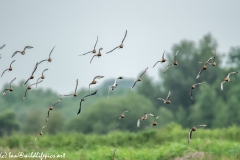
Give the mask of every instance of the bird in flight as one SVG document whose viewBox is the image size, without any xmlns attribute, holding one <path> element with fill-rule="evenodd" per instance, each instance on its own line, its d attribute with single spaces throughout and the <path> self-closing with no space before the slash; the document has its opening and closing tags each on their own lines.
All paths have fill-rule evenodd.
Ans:
<svg viewBox="0 0 240 160">
<path fill-rule="evenodd" d="M 129 89 L 132 90 L 134 86 L 135 86 L 138 81 L 141 81 L 141 78 L 146 71 L 147 71 L 148 67 L 144 70 L 144 71 L 138 78 L 134 83 L 132 87 Z"/>
<path fill-rule="evenodd" d="M 193 99 L 193 97 L 192 90 L 196 88 L 195 87 L 198 85 L 200 85 L 206 82 L 200 82 L 202 83 L 197 83 L 192 85 L 190 89 L 190 94 L 192 101 Z"/>
<path fill-rule="evenodd" d="M 94 46 L 94 49 L 93 50 L 83 54 L 79 55 L 80 56 L 85 55 L 89 53 L 91 53 L 95 54 L 96 52 L 96 48 L 95 50 L 98 40 L 98 35 L 97 38 L 96 42 Z"/>
<path fill-rule="evenodd" d="M 90 94 L 83 97 L 80 102 L 80 105 L 77 115 L 79 115 L 81 111 L 81 103 L 86 100 L 84 99 L 89 96 L 95 95 L 96 94 L 98 90 Z"/>
<path fill-rule="evenodd" d="M 42 76 L 37 79 L 37 81 L 38 83 L 39 79 L 45 79 L 45 77 L 43 73 L 49 69 L 45 69 L 44 71 L 43 69 Z M 36 84 L 36 89 L 37 87 L 37 82 Z"/>
<path fill-rule="evenodd" d="M 50 108 L 49 108 L 47 117 L 46 122 L 48 122 L 49 117 L 51 109 L 52 110 L 53 110 L 53 106 L 59 103 L 62 99 L 61 97 L 60 99 L 50 106 Z"/>
<path fill-rule="evenodd" d="M 123 48 L 123 43 L 127 35 L 127 31 L 126 29 L 125 35 L 120 45 L 116 47 L 110 51 L 105 54 L 107 54 L 113 51 L 118 48 L 122 48 L 121 49 Z"/>
<path fill-rule="evenodd" d="M 123 77 L 121 76 L 117 78 L 112 86 L 109 87 L 108 94 L 108 99 L 109 97 L 109 92 L 113 90 L 118 86 L 117 81 L 119 79 L 123 79 Z"/>
<path fill-rule="evenodd" d="M 11 67 L 12 63 L 16 62 L 15 61 L 14 59 L 11 63 L 9 68 L 3 71 L 2 75 L 0 76 L 2 77 L 4 73 L 8 70 L 8 71 L 12 71 L 12 65 Z"/>
<path fill-rule="evenodd" d="M 94 77 L 94 78 L 90 84 L 89 85 L 89 90 L 91 94 L 91 91 L 90 86 L 99 82 L 96 81 L 96 79 L 104 78 L 104 76 L 98 76 Z"/>
<path fill-rule="evenodd" d="M 230 72 L 224 80 L 225 81 L 221 82 L 221 89 L 223 92 L 223 83 L 228 82 L 230 82 L 230 75 L 233 74 L 237 74 L 239 72 Z"/>
<path fill-rule="evenodd" d="M 54 46 L 49 55 L 49 58 L 41 61 L 37 64 L 39 64 L 45 61 L 51 62 L 52 61 L 51 54 L 53 51 L 54 50 L 55 46 Z"/>
<path fill-rule="evenodd" d="M 59 95 L 62 96 L 72 96 L 73 95 L 75 98 L 77 95 L 77 93 L 76 93 L 78 85 L 78 78 L 76 81 L 76 85 L 75 90 L 73 94 L 64 95 Z"/>
<path fill-rule="evenodd" d="M 38 62 L 37 62 L 31 75 L 25 82 L 25 83 L 22 84 L 23 87 L 30 79 L 34 79 L 34 75 L 33 75 L 35 72 L 38 66 Z"/>
<path fill-rule="evenodd" d="M 214 62 L 210 62 L 210 60 L 207 64 L 214 66 L 216 66 L 216 60 L 215 62 L 216 55 L 216 51 L 215 50 L 213 51 L 214 53 L 212 57 L 213 58 L 212 61 Z M 197 62 L 200 63 L 204 63 L 202 62 Z"/>
<path fill-rule="evenodd" d="M 124 115 L 127 111 L 128 112 L 132 110 L 128 110 L 124 111 L 118 119 L 117 126 L 119 125 L 119 120 L 124 118 L 126 116 Z"/>
<path fill-rule="evenodd" d="M 207 69 L 207 66 L 206 65 L 211 61 L 213 57 L 210 57 L 204 64 L 200 71 L 199 72 L 196 78 L 197 80 L 199 78 L 202 71 Z"/>
<path fill-rule="evenodd" d="M 12 92 L 13 90 L 12 85 L 11 87 L 12 82 L 16 80 L 16 76 L 12 81 L 11 79 L 10 86 L 10 87 L 6 89 L 5 88 L 2 95 L 3 97 L 6 93 L 6 91 L 8 91 Z"/>
<path fill-rule="evenodd" d="M 146 127 L 145 130 L 149 127 L 154 126 L 158 125 L 157 124 L 156 119 L 160 118 L 159 117 L 158 115 L 157 118 L 156 116 L 154 122 Z"/>
<path fill-rule="evenodd" d="M 42 136 L 43 134 L 42 130 L 49 125 L 44 125 L 46 126 L 43 126 L 40 132 L 39 131 L 39 135 L 38 133 L 36 137 L 35 138 L 35 142 L 37 139 L 38 135 Z"/>
<path fill-rule="evenodd" d="M 202 125 L 198 125 L 194 127 L 191 128 L 189 132 L 188 141 L 189 144 L 190 142 L 190 141 L 192 138 L 192 132 L 197 130 L 197 127 L 204 127 L 208 126 L 204 124 Z"/>
<path fill-rule="evenodd" d="M 178 63 L 176 59 L 178 52 L 178 50 L 175 54 L 174 58 L 174 62 L 168 65 L 167 66 L 164 71 L 164 74 L 170 66 L 178 65 Z"/>
<path fill-rule="evenodd" d="M 31 89 L 31 86 L 35 85 L 37 83 L 41 83 L 43 80 L 40 81 L 33 84 L 29 85 L 25 91 L 24 97 L 23 97 L 22 101 L 24 101 L 26 97 L 27 93 L 27 91 Z"/>
<path fill-rule="evenodd" d="M 171 103 L 170 98 L 171 91 L 170 93 L 170 90 L 166 99 L 160 98 L 156 98 L 160 100 L 161 100 L 166 104 L 170 104 Z"/>
<path fill-rule="evenodd" d="M 15 51 L 12 56 L 12 57 L 16 55 L 17 53 L 21 53 L 23 56 L 25 53 L 26 49 L 32 49 L 34 47 L 30 46 L 25 46 L 24 50 L 22 51 Z"/>
<path fill-rule="evenodd" d="M 162 60 L 156 62 L 153 67 L 154 68 L 156 64 L 160 62 L 163 63 L 167 61 L 164 57 L 165 51 L 165 49 L 162 56 Z"/>
<path fill-rule="evenodd" d="M 101 55 L 100 50 L 104 49 L 102 48 L 100 48 L 98 54 L 94 55 L 91 60 L 90 63 L 90 65 L 94 57 L 99 57 L 97 58 L 101 57 L 102 53 Z"/>
<path fill-rule="evenodd" d="M 154 118 L 154 115 L 150 113 L 148 114 L 149 113 L 145 113 L 142 117 L 138 118 L 137 125 L 137 127 L 140 127 L 140 120 L 146 120 L 147 118 L 147 116 L 153 116 Z"/>
</svg>

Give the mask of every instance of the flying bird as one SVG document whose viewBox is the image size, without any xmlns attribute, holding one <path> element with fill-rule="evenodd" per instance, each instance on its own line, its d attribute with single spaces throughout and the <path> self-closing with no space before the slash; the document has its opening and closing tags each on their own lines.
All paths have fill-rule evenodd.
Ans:
<svg viewBox="0 0 240 160">
<path fill-rule="evenodd" d="M 93 50 L 88 52 L 78 56 L 87 55 L 85 54 L 91 53 L 95 54 L 96 52 L 96 48 L 95 50 L 98 40 L 98 35 L 97 37 L 97 41 L 96 42 Z"/>
<path fill-rule="evenodd" d="M 35 83 L 28 86 L 25 92 L 25 94 L 22 100 L 23 102 L 25 100 L 27 93 L 27 91 L 31 89 L 31 86 L 35 85 L 37 83 L 41 83 L 43 80 L 40 81 Z"/>
<path fill-rule="evenodd" d="M 43 126 L 40 132 L 39 131 L 39 135 L 38 133 L 36 137 L 35 138 L 35 142 L 37 139 L 38 135 L 42 136 L 43 134 L 42 130 L 49 125 L 44 125 L 46 126 Z"/>
<path fill-rule="evenodd" d="M 199 72 L 196 78 L 197 80 L 199 78 L 202 71 L 207 69 L 207 66 L 206 65 L 211 61 L 213 57 L 210 57 L 204 64 L 200 71 Z"/>
<path fill-rule="evenodd" d="M 224 80 L 225 81 L 221 82 L 221 89 L 223 92 L 223 83 L 228 82 L 230 82 L 230 75 L 233 74 L 237 74 L 239 72 L 230 72 Z"/>
<path fill-rule="evenodd" d="M 123 43 L 127 35 L 127 31 L 126 29 L 125 35 L 120 45 L 116 47 L 110 51 L 105 54 L 107 54 L 113 51 L 118 48 L 122 48 L 121 49 L 123 48 Z"/>
<path fill-rule="evenodd" d="M 144 71 L 138 78 L 134 83 L 132 87 L 129 89 L 132 90 L 134 86 L 135 86 L 138 81 L 141 81 L 141 78 L 146 71 L 147 71 L 148 67 L 144 70 Z"/>
<path fill-rule="evenodd" d="M 126 116 L 124 115 L 127 111 L 128 112 L 132 110 L 128 110 L 124 111 L 118 119 L 117 126 L 119 125 L 119 120 L 124 118 Z"/>
<path fill-rule="evenodd" d="M 90 86 L 94 84 L 99 83 L 95 80 L 98 79 L 105 77 L 103 76 L 96 76 L 96 78 L 95 76 L 93 80 L 89 85 L 89 90 L 91 94 L 91 91 Z"/>
<path fill-rule="evenodd" d="M 54 46 L 49 55 L 49 58 L 41 61 L 37 64 L 39 64 L 45 61 L 51 62 L 52 61 L 51 54 L 53 51 L 54 50 L 55 46 Z"/>
<path fill-rule="evenodd" d="M 8 70 L 8 71 L 12 71 L 12 65 L 11 67 L 12 63 L 16 62 L 15 61 L 14 59 L 11 63 L 9 68 L 3 71 L 2 75 L 0 76 L 2 77 L 4 73 Z"/>
<path fill-rule="evenodd" d="M 190 89 L 190 94 L 192 101 L 193 99 L 193 97 L 192 90 L 196 88 L 195 87 L 198 85 L 200 85 L 206 82 L 200 82 L 202 83 L 197 83 L 192 85 Z"/>
<path fill-rule="evenodd" d="M 3 97 L 6 93 L 6 91 L 8 91 L 12 92 L 13 90 L 12 85 L 11 87 L 12 82 L 16 80 L 16 76 L 12 81 L 11 79 L 10 86 L 10 87 L 6 89 L 5 88 L 2 95 Z"/>
<path fill-rule="evenodd" d="M 168 65 L 165 69 L 164 74 L 170 66 L 178 65 L 178 63 L 176 59 L 176 57 L 178 53 L 178 50 L 175 54 L 174 58 L 174 62 Z"/>
<path fill-rule="evenodd" d="M 119 79 L 123 79 L 123 77 L 121 76 L 117 78 L 112 86 L 109 87 L 108 94 L 108 99 L 109 97 L 109 92 L 113 90 L 118 86 L 117 81 Z"/>
<path fill-rule="evenodd" d="M 214 66 L 216 66 L 216 60 L 215 62 L 216 55 L 216 51 L 215 50 L 213 51 L 214 53 L 212 57 L 213 58 L 212 61 L 214 62 L 210 62 L 210 60 L 207 64 Z M 201 63 L 203 62 L 199 62 L 197 63 Z"/>
<path fill-rule="evenodd" d="M 102 53 L 101 55 L 100 50 L 104 49 L 102 48 L 100 48 L 98 54 L 94 55 L 91 60 L 90 63 L 90 65 L 94 57 L 99 57 L 97 58 L 101 57 Z"/>
<path fill-rule="evenodd" d="M 17 53 L 21 53 L 23 56 L 25 54 L 25 50 L 28 49 L 32 49 L 34 47 L 30 46 L 25 46 L 24 50 L 22 51 L 15 51 L 12 56 L 12 57 L 16 55 Z"/>
<path fill-rule="evenodd" d="M 33 75 L 35 72 L 38 66 L 38 62 L 37 62 L 31 75 L 25 82 L 25 83 L 22 84 L 23 87 L 26 83 L 27 85 L 27 83 L 30 79 L 34 79 L 34 75 Z"/>
<path fill-rule="evenodd" d="M 162 63 L 166 62 L 166 61 L 165 57 L 164 59 L 165 49 L 162 56 L 162 60 L 156 62 L 153 67 L 154 68 L 157 63 L 161 62 Z"/>
<path fill-rule="evenodd" d="M 80 102 L 80 105 L 77 115 L 79 115 L 81 111 L 81 103 L 86 100 L 84 99 L 89 96 L 95 95 L 96 94 L 98 90 L 90 94 L 83 97 Z"/>
<path fill-rule="evenodd" d="M 148 115 L 151 116 L 155 117 L 154 116 L 154 115 L 150 113 L 148 114 L 149 113 L 145 113 L 142 117 L 138 118 L 137 125 L 138 128 L 140 125 L 140 120 L 146 120 Z"/>
<path fill-rule="evenodd" d="M 158 125 L 157 124 L 156 119 L 160 118 L 159 117 L 158 115 L 157 118 L 156 116 L 154 122 L 146 127 L 145 130 L 149 127 L 154 126 Z"/>
<path fill-rule="evenodd" d="M 161 100 L 166 104 L 170 104 L 171 103 L 170 98 L 171 91 L 170 93 L 170 90 L 166 99 L 160 98 L 156 98 L 160 100 Z"/>
<path fill-rule="evenodd" d="M 60 99 L 50 106 L 50 108 L 49 108 L 47 117 L 46 122 L 48 122 L 49 117 L 51 109 L 52 110 L 53 110 L 53 106 L 59 103 L 62 99 L 61 97 Z"/>
<path fill-rule="evenodd" d="M 45 69 L 44 71 L 43 69 L 42 76 L 37 79 L 37 81 L 38 83 L 39 79 L 45 79 L 45 77 L 43 73 L 49 69 Z M 36 84 L 36 89 L 37 87 L 37 82 Z"/>
<path fill-rule="evenodd" d="M 115 146 L 114 152 L 112 158 L 112 160 L 116 160 L 115 156 L 116 148 Z"/>
<path fill-rule="evenodd" d="M 76 93 L 78 85 L 78 78 L 76 81 L 76 85 L 75 90 L 73 94 L 64 95 L 59 95 L 62 96 L 72 96 L 73 95 L 75 98 L 77 95 L 77 93 Z"/>
<path fill-rule="evenodd" d="M 192 132 L 197 130 L 197 127 L 206 127 L 208 125 L 203 124 L 205 125 L 198 125 L 190 129 L 188 138 L 188 142 L 189 144 L 192 137 Z"/>
</svg>

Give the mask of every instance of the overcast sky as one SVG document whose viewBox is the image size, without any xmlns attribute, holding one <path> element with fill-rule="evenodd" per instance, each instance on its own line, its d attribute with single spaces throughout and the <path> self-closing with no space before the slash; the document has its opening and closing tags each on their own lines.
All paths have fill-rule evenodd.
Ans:
<svg viewBox="0 0 240 160">
<path fill-rule="evenodd" d="M 52 54 L 52 63 L 45 62 L 40 64 L 35 74 L 35 78 L 29 82 L 34 84 L 37 78 L 41 76 L 41 72 L 46 68 L 50 69 L 45 73 L 46 79 L 38 86 L 44 88 L 50 88 L 60 94 L 67 94 L 73 92 L 75 87 L 76 79 L 79 79 L 79 89 L 83 87 L 87 88 L 94 76 L 101 75 L 105 76 L 95 87 L 108 78 L 115 78 L 122 75 L 126 78 L 136 78 L 146 67 L 150 67 L 147 72 L 155 81 L 158 80 L 158 75 L 159 65 L 155 68 L 152 67 L 156 61 L 161 59 L 163 51 L 171 52 L 172 45 L 179 42 L 184 39 L 197 41 L 209 32 L 217 39 L 219 46 L 218 51 L 223 52 L 228 52 L 230 47 L 239 45 L 240 39 L 240 24 L 239 20 L 240 10 L 240 1 L 236 0 L 203 0 L 199 1 L 187 0 L 170 0 L 166 1 L 158 0 L 139 1 L 139 0 L 132 1 L 126 0 L 117 1 L 107 0 L 96 1 L 88 0 L 83 1 L 43 0 L 39 1 L 27 0 L 16 1 L 14 0 L 0 0 L 0 45 L 7 44 L 0 52 L 2 59 L 0 59 L 0 72 L 8 68 L 12 60 L 16 60 L 13 66 L 13 72 L 6 72 L 0 80 L 1 87 L 15 77 L 17 78 L 16 83 L 29 77 L 36 63 L 47 58 L 53 46 L 56 46 Z M 93 49 L 97 36 L 99 37 L 97 46 L 97 50 L 102 47 L 102 57 L 93 59 L 92 63 L 89 62 L 94 54 L 90 54 L 83 56 L 77 56 Z M 104 54 L 120 44 L 124 36 L 126 29 L 128 33 L 124 43 L 124 48 L 116 50 L 108 54 Z M 11 57 L 14 52 L 18 50 L 22 50 L 27 44 L 35 48 L 27 50 L 25 55 L 18 54 L 12 58 Z M 178 56 L 182 56 L 180 52 Z"/>
</svg>

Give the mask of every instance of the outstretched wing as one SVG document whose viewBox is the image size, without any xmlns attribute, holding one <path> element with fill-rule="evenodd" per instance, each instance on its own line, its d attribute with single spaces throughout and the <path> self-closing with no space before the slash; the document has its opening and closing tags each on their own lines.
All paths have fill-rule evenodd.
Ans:
<svg viewBox="0 0 240 160">
<path fill-rule="evenodd" d="M 162 56 L 162 59 L 164 59 L 165 49 Z"/>
<path fill-rule="evenodd" d="M 231 72 L 226 76 L 229 78 L 231 74 L 237 74 L 239 72 Z"/>
<path fill-rule="evenodd" d="M 49 59 L 51 55 L 51 54 L 53 51 L 55 47 L 56 46 L 54 46 L 49 55 Z"/>
<path fill-rule="evenodd" d="M 175 55 L 174 57 L 174 61 L 176 61 L 176 57 L 178 53 L 179 50 L 178 50 Z"/>
<path fill-rule="evenodd" d="M 132 110 L 127 110 L 122 113 L 123 114 Z"/>
<path fill-rule="evenodd" d="M 165 69 L 164 74 L 170 66 L 173 66 L 173 64 L 169 64 Z"/>
<path fill-rule="evenodd" d="M 37 64 L 39 64 L 45 61 L 48 61 L 48 59 L 46 59 L 41 61 Z"/>
<path fill-rule="evenodd" d="M 95 76 L 93 80 L 94 81 L 96 79 L 104 78 L 104 76 Z"/>
<path fill-rule="evenodd" d="M 10 85 L 10 89 L 11 87 L 12 82 L 16 80 L 16 76 L 12 81 L 11 79 Z"/>
<path fill-rule="evenodd" d="M 4 96 L 5 95 L 7 90 L 11 90 L 9 89 L 4 89 L 4 92 L 3 90 L 2 96 Z"/>
<path fill-rule="evenodd" d="M 96 55 L 94 55 L 91 60 L 90 63 L 90 65 L 93 59 Z"/>
<path fill-rule="evenodd" d="M 140 117 L 137 122 L 137 127 L 141 126 L 140 125 Z"/>
<path fill-rule="evenodd" d="M 154 64 L 153 69 L 157 63 L 158 63 L 162 61 L 158 61 Z"/>
<path fill-rule="evenodd" d="M 5 69 L 7 70 L 4 70 L 1 76 L 2 77 L 4 73 L 8 70 L 10 69 Z"/>
<path fill-rule="evenodd" d="M 82 99 L 80 102 L 80 105 L 77 115 L 79 115 L 81 111 L 81 107 Z"/>
<path fill-rule="evenodd" d="M 135 81 L 133 85 L 130 89 L 131 90 L 132 90 L 138 81 Z"/>
<path fill-rule="evenodd" d="M 123 39 L 121 44 L 123 44 L 124 41 L 127 35 L 127 31 L 126 29 L 125 35 Z"/>
<path fill-rule="evenodd" d="M 5 47 L 6 44 L 5 44 L 1 46 L 0 48 L 1 50 L 4 46 Z"/>
<path fill-rule="evenodd" d="M 61 97 L 60 99 L 53 104 L 51 105 L 53 106 L 60 102 L 62 99 Z"/>
<path fill-rule="evenodd" d="M 76 92 L 78 85 L 78 80 L 77 78 L 75 90 L 75 95 L 76 93 Z"/>
<path fill-rule="evenodd" d="M 98 35 L 97 38 L 96 42 L 94 46 L 94 51 L 97 44 L 98 40 Z"/>
<path fill-rule="evenodd" d="M 33 75 L 36 70 L 38 66 L 38 62 L 37 62 L 33 71 L 32 74 Z"/>
<path fill-rule="evenodd" d="M 88 95 L 84 96 L 84 98 L 90 96 L 95 95 L 98 91 L 97 89 L 96 91 Z"/>
<path fill-rule="evenodd" d="M 165 99 L 161 98 L 156 98 L 160 100 L 162 100 L 165 104 L 166 100 Z"/>
<path fill-rule="evenodd" d="M 25 46 L 24 51 L 27 49 L 30 49 L 34 47 L 30 46 Z"/>
<path fill-rule="evenodd" d="M 49 108 L 46 121 L 47 123 L 49 118 L 50 112 L 51 110 Z"/>
<path fill-rule="evenodd" d="M 22 100 L 23 102 L 25 100 L 27 93 L 28 89 L 26 89 L 25 92 L 24 96 Z"/>
<path fill-rule="evenodd" d="M 13 60 L 10 65 L 10 69 L 12 64 L 13 63 L 15 62 L 15 60 Z"/>
<path fill-rule="evenodd" d="M 170 99 L 170 96 L 171 92 L 169 91 L 168 95 L 166 99 L 166 100 Z"/>
<path fill-rule="evenodd" d="M 194 86 L 199 85 L 204 83 L 206 82 L 200 82 L 202 83 L 198 83 L 194 84 Z"/>
<path fill-rule="evenodd" d="M 192 87 L 190 90 L 190 94 L 192 101 L 193 99 L 192 89 Z"/>
<path fill-rule="evenodd" d="M 201 73 L 203 69 L 203 67 L 199 72 L 196 78 L 197 80 L 199 78 Z"/>
<path fill-rule="evenodd" d="M 21 53 L 21 51 L 15 51 L 12 56 L 12 57 L 16 55 L 17 53 Z"/>
<path fill-rule="evenodd" d="M 221 82 L 221 89 L 223 92 L 223 83 L 227 82 L 226 81 L 222 81 L 224 82 Z"/>
<path fill-rule="evenodd" d="M 148 67 L 147 67 L 144 71 L 139 77 L 139 78 L 147 71 Z"/>
<path fill-rule="evenodd" d="M 105 54 L 107 54 L 113 51 L 118 48 L 120 47 L 118 46 L 116 47 L 110 51 Z"/>
<path fill-rule="evenodd" d="M 192 136 L 192 129 L 190 129 L 188 138 L 188 142 L 189 144 Z"/>
</svg>

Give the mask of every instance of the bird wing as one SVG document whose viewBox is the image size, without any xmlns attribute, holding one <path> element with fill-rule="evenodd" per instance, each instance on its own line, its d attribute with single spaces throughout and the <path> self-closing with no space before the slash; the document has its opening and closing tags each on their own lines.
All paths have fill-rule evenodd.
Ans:
<svg viewBox="0 0 240 160">
<path fill-rule="evenodd" d="M 38 82 L 39 79 L 41 79 L 41 77 L 39 77 L 36 82 Z M 37 84 L 39 83 L 36 83 L 36 87 L 37 89 Z"/>
<path fill-rule="evenodd" d="M 135 81 L 133 85 L 130 89 L 131 90 L 135 85 L 138 81 Z"/>
<path fill-rule="evenodd" d="M 113 51 L 118 48 L 120 47 L 118 46 L 116 47 L 110 51 L 105 54 L 107 54 Z"/>
<path fill-rule="evenodd" d="M 4 92 L 3 90 L 2 96 L 4 96 L 5 95 L 7 90 L 11 90 L 9 89 L 4 89 Z"/>
<path fill-rule="evenodd" d="M 221 82 L 221 89 L 223 92 L 223 83 L 227 82 L 226 81 L 222 81 L 224 82 Z"/>
<path fill-rule="evenodd" d="M 0 48 L 1 50 L 4 46 L 5 47 L 6 44 L 5 44 L 1 46 Z"/>
<path fill-rule="evenodd" d="M 88 95 L 84 96 L 84 98 L 90 96 L 95 95 L 98 91 L 98 90 Z"/>
<path fill-rule="evenodd" d="M 49 108 L 46 121 L 47 123 L 49 118 L 50 112 L 51 110 Z"/>
<path fill-rule="evenodd" d="M 45 61 L 48 61 L 48 59 L 46 59 L 41 61 L 37 64 L 39 64 Z"/>
<path fill-rule="evenodd" d="M 192 88 L 191 90 L 190 88 L 190 94 L 192 101 L 193 99 Z"/>
<path fill-rule="evenodd" d="M 12 81 L 11 79 L 10 85 L 10 89 L 11 87 L 12 82 L 16 80 L 16 76 Z"/>
<path fill-rule="evenodd" d="M 123 44 L 124 41 L 127 35 L 127 31 L 126 29 L 125 35 L 123 39 L 121 44 Z"/>
<path fill-rule="evenodd" d="M 132 110 L 127 110 L 122 113 L 123 114 Z"/>
<path fill-rule="evenodd" d="M 22 100 L 23 102 L 25 100 L 27 93 L 28 89 L 26 89 L 24 96 Z"/>
<path fill-rule="evenodd" d="M 21 51 L 15 51 L 12 56 L 12 57 L 16 55 L 17 53 L 21 53 Z"/>
<path fill-rule="evenodd" d="M 51 54 L 55 47 L 56 46 L 54 46 L 49 55 L 49 59 L 51 55 Z"/>
<path fill-rule="evenodd" d="M 78 78 L 76 81 L 75 93 L 76 95 L 76 91 L 78 86 Z"/>
<path fill-rule="evenodd" d="M 239 72 L 231 72 L 226 76 L 229 78 L 231 74 L 237 74 Z"/>
<path fill-rule="evenodd" d="M 158 61 L 154 64 L 153 69 L 157 63 L 162 61 Z"/>
<path fill-rule="evenodd" d="M 169 91 L 168 95 L 166 99 L 166 100 L 170 99 L 170 96 L 171 92 Z"/>
<path fill-rule="evenodd" d="M 94 48 L 94 50 L 96 46 L 98 41 L 98 35 L 97 38 Z"/>
<path fill-rule="evenodd" d="M 79 115 L 81 111 L 81 107 L 82 99 L 80 102 L 80 105 L 77 115 Z"/>
<path fill-rule="evenodd" d="M 89 52 L 79 55 L 80 56 L 82 56 L 92 52 L 93 51 L 89 51 Z"/>
<path fill-rule="evenodd" d="M 43 129 L 49 125 L 46 125 L 42 127 L 41 131 L 41 133 Z"/>
<path fill-rule="evenodd" d="M 164 74 L 166 72 L 169 67 L 169 66 L 173 66 L 173 64 L 169 64 L 165 69 Z"/>
<path fill-rule="evenodd" d="M 48 70 L 49 69 L 44 69 L 42 73 L 42 76 L 44 72 Z"/>
<path fill-rule="evenodd" d="M 22 84 L 22 86 L 26 84 L 27 84 L 27 82 L 31 79 L 29 78 L 25 81 L 26 82 Z"/>
<path fill-rule="evenodd" d="M 210 59 L 211 61 L 213 57 L 211 57 L 205 62 L 204 66 L 205 65 L 208 63 L 209 63 Z"/>
<path fill-rule="evenodd" d="M 90 65 L 93 59 L 96 55 L 94 55 L 91 60 L 90 63 Z"/>
<path fill-rule="evenodd" d="M 160 118 L 159 117 L 158 115 L 155 119 L 156 122 L 156 119 Z"/>
<path fill-rule="evenodd" d="M 10 69 L 12 64 L 13 63 L 15 62 L 15 60 L 13 60 L 10 65 Z"/>
<path fill-rule="evenodd" d="M 199 85 L 204 83 L 206 82 L 200 82 L 202 83 L 198 83 L 194 84 L 194 86 Z"/>
<path fill-rule="evenodd" d="M 164 59 L 165 49 L 162 56 L 162 59 Z"/>
<path fill-rule="evenodd" d="M 4 70 L 1 76 L 2 77 L 4 73 L 8 70 L 10 69 L 5 69 L 7 70 Z"/>
<path fill-rule="evenodd" d="M 137 122 L 137 127 L 141 126 L 140 125 L 140 117 Z"/>
<path fill-rule="evenodd" d="M 196 78 L 197 80 L 199 78 L 201 73 L 203 69 L 203 67 L 199 72 Z"/>
<path fill-rule="evenodd" d="M 202 125 L 198 125 L 194 127 L 206 127 L 208 125 L 204 124 Z"/>
<path fill-rule="evenodd" d="M 153 116 L 154 118 L 154 115 L 150 113 L 146 115 Z"/>
<path fill-rule="evenodd" d="M 50 106 L 53 106 L 60 102 L 62 99 L 61 97 L 60 99 Z"/>
<path fill-rule="evenodd" d="M 93 81 L 96 79 L 104 78 L 104 76 L 98 76 L 94 77 Z"/>
<path fill-rule="evenodd" d="M 156 98 L 163 101 L 164 101 L 165 104 L 166 100 L 162 98 Z"/>
<path fill-rule="evenodd" d="M 38 62 L 37 62 L 33 71 L 31 75 L 33 76 L 33 75 L 36 70 L 38 66 Z"/>
<path fill-rule="evenodd" d="M 190 129 L 188 138 L 188 142 L 189 144 L 192 136 L 192 129 Z"/>
<path fill-rule="evenodd" d="M 27 49 L 30 49 L 34 47 L 30 46 L 25 46 L 24 51 Z"/>
<path fill-rule="evenodd" d="M 41 83 L 43 80 L 40 81 L 30 85 L 30 86 L 34 86 L 33 85 Z"/>
<path fill-rule="evenodd" d="M 174 61 L 176 61 L 176 57 L 178 53 L 179 50 L 178 50 L 175 55 L 174 57 Z"/>
<path fill-rule="evenodd" d="M 139 77 L 139 78 L 147 71 L 148 67 L 147 67 L 144 71 Z"/>
</svg>

